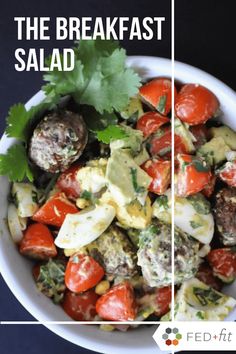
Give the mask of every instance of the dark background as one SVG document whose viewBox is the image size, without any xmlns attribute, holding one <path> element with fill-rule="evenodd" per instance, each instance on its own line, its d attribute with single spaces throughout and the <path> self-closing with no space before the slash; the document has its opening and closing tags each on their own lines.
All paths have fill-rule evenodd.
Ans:
<svg viewBox="0 0 236 354">
<path fill-rule="evenodd" d="M 33 72 L 16 72 L 14 68 L 14 52 L 17 47 L 46 47 L 48 54 L 57 44 L 53 41 L 45 41 L 40 43 L 30 42 L 19 44 L 16 38 L 16 25 L 13 20 L 13 16 L 48 16 L 52 17 L 59 16 L 137 16 L 141 17 L 150 16 L 166 16 L 166 22 L 163 31 L 163 42 L 151 41 L 131 41 L 124 40 L 121 44 L 126 48 L 129 55 L 137 54 L 170 57 L 170 0 L 122 0 L 116 1 L 112 0 L 56 1 L 43 0 L 29 1 L 8 0 L 2 3 L 0 18 L 0 46 L 1 50 L 0 61 L 0 132 L 3 132 L 5 124 L 4 122 L 9 106 L 17 102 L 26 102 L 33 94 L 37 92 L 42 84 L 42 74 Z M 175 54 L 176 59 L 196 66 L 214 75 L 236 90 L 235 29 L 235 8 L 234 1 L 208 0 L 175 0 Z M 38 354 L 75 354 L 82 354 L 95 353 L 78 347 L 62 339 L 40 325 L 31 326 L 25 325 L 0 326 L 0 354 L 19 354 L 23 353 Z M 18 302 L 0 277 L 0 320 L 34 320 L 29 314 Z M 69 43 L 62 43 L 66 48 Z"/>
</svg>

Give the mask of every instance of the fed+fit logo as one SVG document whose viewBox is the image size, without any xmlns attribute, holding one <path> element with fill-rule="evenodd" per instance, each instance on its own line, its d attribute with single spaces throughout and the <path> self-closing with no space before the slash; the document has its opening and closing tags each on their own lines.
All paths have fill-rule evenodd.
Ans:
<svg viewBox="0 0 236 354">
<path fill-rule="evenodd" d="M 216 350 L 216 344 L 218 349 L 227 350 L 235 350 L 236 346 L 236 322 L 225 322 L 223 325 L 219 322 L 176 322 L 170 323 L 160 323 L 153 337 L 160 349 L 164 351 L 169 350 L 175 351 L 178 350 L 196 350 L 196 345 L 198 350 Z"/>
<path fill-rule="evenodd" d="M 182 334 L 180 334 L 178 328 L 176 328 L 176 327 L 172 329 L 169 327 L 167 328 L 166 328 L 165 332 L 162 336 L 162 339 L 165 340 L 165 344 L 168 346 L 175 345 L 173 346 L 177 346 L 182 337 Z"/>
</svg>

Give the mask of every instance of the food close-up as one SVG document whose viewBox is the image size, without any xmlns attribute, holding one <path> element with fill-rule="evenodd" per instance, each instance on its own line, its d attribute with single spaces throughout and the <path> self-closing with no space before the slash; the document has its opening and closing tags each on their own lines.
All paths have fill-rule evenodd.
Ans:
<svg viewBox="0 0 236 354">
<path fill-rule="evenodd" d="M 35 284 L 35 292 L 39 291 L 64 310 L 71 319 L 78 321 L 158 321 L 170 311 L 172 278 L 171 267 L 171 111 L 172 94 L 170 79 L 161 77 L 143 78 L 125 65 L 125 51 L 113 41 L 81 41 L 76 49 L 78 66 L 62 78 L 60 72 L 55 71 L 44 76 L 46 83 L 43 89 L 46 98 L 27 112 L 23 105 L 17 104 L 10 108 L 7 120 L 6 135 L 18 139 L 0 158 L 0 172 L 7 175 L 10 182 L 8 213 L 7 217 L 10 234 L 21 256 L 28 258 Z M 175 251 L 180 254 L 189 246 L 184 244 L 185 234 L 179 233 Z M 186 270 L 177 259 L 176 266 L 179 270 L 178 281 L 184 281 Z M 120 326 L 104 325 L 100 328 L 110 331 Z M 94 88 L 100 85 L 101 92 L 100 97 L 94 95 Z M 93 55 L 97 56 L 98 65 L 93 67 Z M 79 77 L 81 81 L 81 87 L 75 84 Z M 194 248 L 192 253 L 198 263 Z M 105 77 L 99 81 L 98 75 Z M 108 89 L 115 90 L 113 95 Z M 119 92 L 120 84 L 124 88 Z M 128 325 L 121 330 L 128 330 Z"/>
<path fill-rule="evenodd" d="M 236 305 L 236 295 L 232 297 L 227 294 L 227 284 L 232 284 L 236 277 L 236 235 L 235 231 L 236 191 L 236 132 L 229 126 L 222 122 L 223 113 L 218 97 L 204 85 L 187 83 L 188 84 L 180 84 L 174 105 L 175 113 L 174 133 L 175 137 L 175 175 L 174 179 L 175 191 L 174 217 L 176 230 L 175 235 L 175 240 L 179 239 L 179 233 L 184 234 L 189 246 L 185 242 L 187 250 L 176 256 L 180 263 L 185 269 L 185 282 L 178 281 L 178 267 L 175 268 L 175 282 L 177 286 L 174 315 L 176 320 L 193 321 L 203 320 L 210 321 L 224 320 Z"/>
</svg>

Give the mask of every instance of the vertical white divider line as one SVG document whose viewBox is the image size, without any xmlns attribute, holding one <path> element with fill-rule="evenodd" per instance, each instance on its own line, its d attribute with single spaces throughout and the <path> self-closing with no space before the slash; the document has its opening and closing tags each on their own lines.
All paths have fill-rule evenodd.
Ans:
<svg viewBox="0 0 236 354">
<path fill-rule="evenodd" d="M 171 0 L 171 76 L 172 88 L 171 86 L 172 94 L 172 98 L 171 107 L 172 105 L 171 114 L 171 138 L 172 136 L 171 143 L 172 141 L 171 168 L 172 171 L 171 176 L 171 198 L 172 202 L 171 209 L 171 242 L 172 246 L 171 249 L 172 283 L 172 289 L 171 312 L 171 320 L 174 321 L 174 308 L 175 304 L 174 297 L 174 161 L 174 134 L 174 79 L 175 77 L 174 72 L 175 50 L 175 36 L 174 38 L 175 30 L 175 0 Z"/>
</svg>

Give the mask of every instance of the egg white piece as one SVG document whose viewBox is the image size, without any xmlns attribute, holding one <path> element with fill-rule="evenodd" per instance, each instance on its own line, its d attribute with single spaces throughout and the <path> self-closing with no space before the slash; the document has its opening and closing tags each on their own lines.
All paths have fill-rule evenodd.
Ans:
<svg viewBox="0 0 236 354">
<path fill-rule="evenodd" d="M 114 206 L 108 205 L 99 205 L 92 209 L 90 208 L 85 209 L 81 212 L 74 214 L 67 214 L 62 226 L 55 241 L 56 246 L 60 248 L 68 249 L 75 248 L 79 248 L 84 246 L 92 242 L 100 236 L 108 227 L 110 225 L 116 214 Z"/>
<path fill-rule="evenodd" d="M 229 296 L 219 292 L 200 281 L 196 277 L 184 282 L 179 290 L 178 290 L 175 301 L 175 320 L 178 321 L 202 321 L 200 320 L 215 321 L 224 320 L 236 305 L 236 300 Z"/>
<path fill-rule="evenodd" d="M 204 244 L 209 244 L 213 238 L 214 230 L 214 220 L 212 214 L 208 213 L 204 214 L 197 212 L 193 205 L 187 198 L 175 197 L 175 225 L 199 241 Z"/>
</svg>

